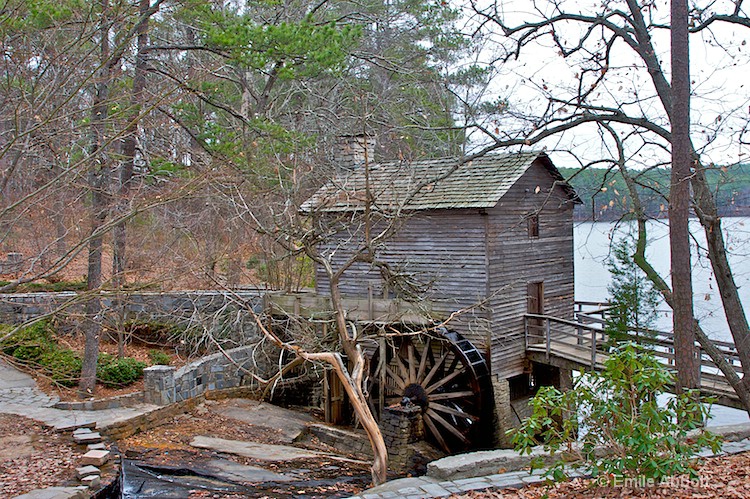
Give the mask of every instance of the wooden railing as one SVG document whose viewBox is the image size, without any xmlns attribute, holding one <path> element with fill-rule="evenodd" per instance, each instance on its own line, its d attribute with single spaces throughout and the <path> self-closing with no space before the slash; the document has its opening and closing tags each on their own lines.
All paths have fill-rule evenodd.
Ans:
<svg viewBox="0 0 750 499">
<path fill-rule="evenodd" d="M 603 360 L 613 343 L 603 329 L 606 323 L 605 312 L 598 315 L 582 312 L 577 314 L 577 321 L 567 320 L 545 315 L 533 314 L 524 314 L 526 350 L 532 345 L 544 345 L 545 356 L 548 361 L 555 344 L 577 349 L 579 353 L 586 351 L 588 358 L 586 364 L 592 369 L 597 369 L 597 360 Z M 662 359 L 665 365 L 674 366 L 674 333 L 642 328 L 637 330 L 629 331 L 624 339 L 633 341 L 650 348 L 655 356 Z M 734 343 L 715 340 L 714 344 L 738 373 L 742 372 L 741 364 Z M 716 368 L 715 364 L 697 342 L 695 347 L 699 350 L 701 366 L 705 368 Z M 701 376 L 706 375 L 713 378 L 714 374 L 701 368 Z"/>
</svg>

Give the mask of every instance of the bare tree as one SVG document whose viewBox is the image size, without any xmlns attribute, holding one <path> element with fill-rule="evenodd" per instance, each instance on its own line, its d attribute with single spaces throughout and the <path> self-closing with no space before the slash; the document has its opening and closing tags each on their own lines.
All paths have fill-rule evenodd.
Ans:
<svg viewBox="0 0 750 499">
<path fill-rule="evenodd" d="M 656 41 L 670 30 L 669 21 L 661 15 L 655 3 L 625 0 L 595 5 L 585 10 L 557 2 L 535 1 L 527 19 L 508 14 L 498 3 L 487 5 L 472 2 L 472 8 L 481 29 L 498 30 L 506 37 L 497 60 L 508 62 L 523 57 L 526 50 L 542 41 L 554 47 L 555 55 L 567 63 L 570 70 L 570 87 L 540 78 L 531 78 L 545 103 L 528 113 L 515 109 L 513 102 L 502 118 L 498 134 L 485 127 L 492 141 L 488 149 L 511 146 L 529 146 L 558 137 L 570 137 L 571 132 L 590 133 L 606 124 L 617 129 L 618 134 L 628 138 L 627 160 L 632 163 L 672 152 L 676 153 L 673 133 L 680 130 L 679 119 L 673 115 L 676 100 L 685 105 L 684 85 L 690 81 L 680 80 L 681 88 L 671 86 L 660 56 L 664 51 Z M 716 204 L 705 175 L 708 163 L 695 145 L 696 134 L 690 137 L 691 170 L 689 176 L 693 191 L 692 206 L 706 234 L 709 256 L 721 295 L 727 320 L 741 359 L 744 373 L 750 373 L 750 332 L 728 261 Z M 728 2 L 726 13 L 699 6 L 691 8 L 689 33 L 699 36 L 719 37 L 713 29 L 719 25 L 738 28 L 750 24 L 741 2 Z M 708 138 L 703 148 L 731 130 L 722 120 L 738 122 L 737 107 L 729 109 L 712 123 L 700 123 Z M 675 187 L 684 191 L 686 174 L 678 167 Z M 688 331 L 684 317 L 680 312 L 680 331 Z M 684 307 L 684 301 L 678 298 L 674 305 L 678 308 Z M 687 62 L 684 51 L 678 57 Z M 675 277 L 684 285 L 685 277 Z M 679 203 L 680 199 L 670 199 L 670 203 Z M 660 106 L 647 105 L 655 100 Z"/>
</svg>

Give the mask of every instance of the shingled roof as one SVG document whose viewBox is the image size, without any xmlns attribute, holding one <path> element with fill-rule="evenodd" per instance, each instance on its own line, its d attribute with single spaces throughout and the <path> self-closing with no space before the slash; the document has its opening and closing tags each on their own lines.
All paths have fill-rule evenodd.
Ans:
<svg viewBox="0 0 750 499">
<path fill-rule="evenodd" d="M 499 155 L 487 155 L 459 165 L 459 160 L 455 158 L 409 162 L 401 161 L 369 165 L 369 183 L 375 208 L 383 210 L 391 210 L 399 208 L 411 210 L 473 208 L 490 208 L 495 206 L 502 197 L 537 159 L 549 171 L 551 175 L 567 193 L 573 203 L 581 202 L 574 190 L 565 180 L 544 152 L 524 152 Z M 339 175 L 320 189 L 301 206 L 304 212 L 320 211 L 351 211 L 364 208 L 366 200 L 366 180 L 364 166 Z"/>
</svg>

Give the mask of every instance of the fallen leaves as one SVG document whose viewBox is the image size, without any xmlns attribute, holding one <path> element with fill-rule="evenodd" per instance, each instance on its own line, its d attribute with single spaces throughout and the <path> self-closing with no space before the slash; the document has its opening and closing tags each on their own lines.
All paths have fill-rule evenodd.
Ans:
<svg viewBox="0 0 750 499">
<path fill-rule="evenodd" d="M 64 435 L 58 434 L 34 421 L 20 416 L 0 414 L 0 437 L 11 437 L 25 435 L 30 437 L 29 449 L 21 455 L 16 455 L 9 449 L 0 448 L 0 497 L 12 497 L 39 488 L 60 485 L 74 479 L 74 470 L 79 454 Z M 7 439 L 9 443 L 13 439 Z"/>
<path fill-rule="evenodd" d="M 687 476 L 679 476 L 668 479 L 662 485 L 651 487 L 599 486 L 594 479 L 577 479 L 552 485 L 539 485 L 516 489 L 473 491 L 465 494 L 451 496 L 451 499 L 517 499 L 566 498 L 584 499 L 615 498 L 649 499 L 658 498 L 691 499 L 718 499 L 731 498 L 742 499 L 750 497 L 750 453 L 746 453 L 704 459 L 699 468 L 697 479 L 691 479 Z"/>
</svg>

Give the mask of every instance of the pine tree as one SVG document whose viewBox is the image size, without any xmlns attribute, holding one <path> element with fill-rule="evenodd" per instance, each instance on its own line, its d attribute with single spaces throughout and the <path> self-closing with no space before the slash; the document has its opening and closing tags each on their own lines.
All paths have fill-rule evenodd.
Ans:
<svg viewBox="0 0 750 499">
<path fill-rule="evenodd" d="M 607 263 L 607 267 L 613 279 L 607 289 L 611 297 L 610 302 L 612 307 L 605 329 L 610 338 L 615 342 L 622 341 L 634 333 L 636 338 L 652 328 L 658 316 L 657 308 L 660 303 L 660 295 L 651 282 L 633 260 L 632 256 L 635 252 L 635 243 L 630 237 L 624 237 L 613 244 L 612 255 Z"/>
</svg>

